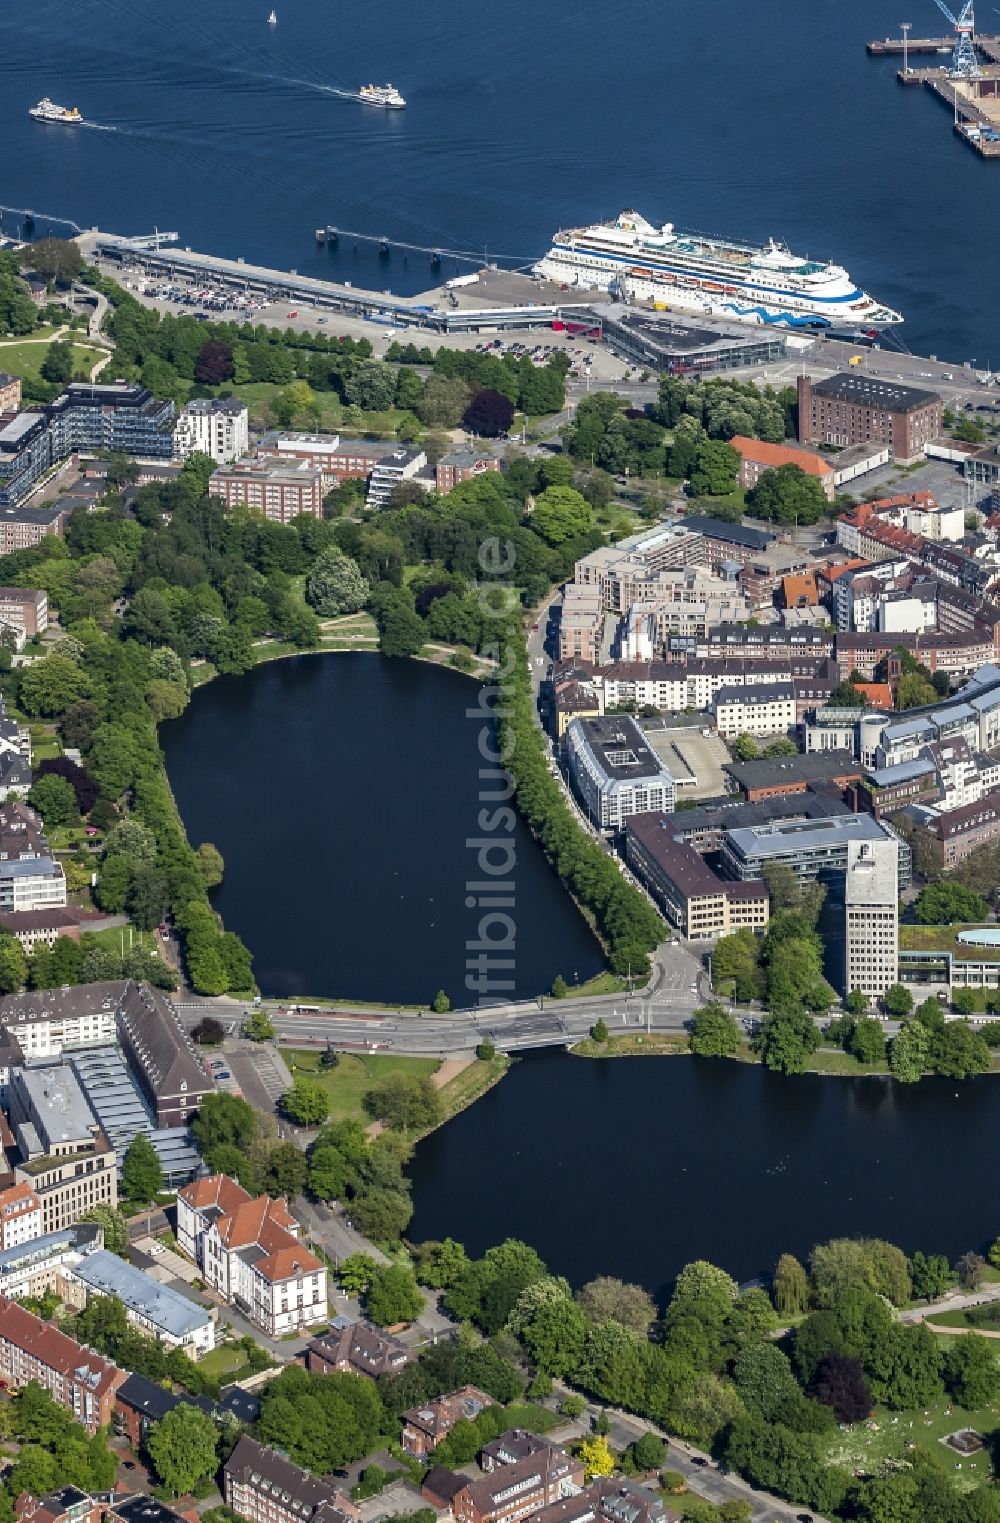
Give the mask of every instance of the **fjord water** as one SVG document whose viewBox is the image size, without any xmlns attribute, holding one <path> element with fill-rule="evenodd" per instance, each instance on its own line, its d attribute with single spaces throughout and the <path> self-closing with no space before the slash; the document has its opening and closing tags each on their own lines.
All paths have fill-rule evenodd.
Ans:
<svg viewBox="0 0 1000 1523">
<path fill-rule="evenodd" d="M 466 716 L 480 689 L 469 679 L 437 667 L 365 654 L 302 656 L 267 664 L 239 678 L 222 678 L 195 692 L 185 715 L 159 729 L 169 778 L 192 844 L 212 840 L 224 855 L 226 878 L 212 898 L 228 929 L 239 933 L 254 954 L 256 977 L 264 994 L 280 997 L 323 995 L 386 1002 L 427 1002 L 443 987 L 457 1007 L 475 1002 L 464 983 L 467 941 L 476 940 L 480 911 L 466 906 L 466 881 L 482 879 L 469 838 L 513 842 L 514 995 L 527 998 L 548 989 L 556 975 L 584 980 L 604 966 L 600 948 L 516 813 L 511 835 L 500 822 L 483 827 L 480 811 L 499 808 L 480 799 L 480 720 Z M 486 798 L 495 798 L 498 785 L 488 780 Z"/>
<path fill-rule="evenodd" d="M 432 282 L 426 253 L 380 260 L 369 244 L 316 251 L 312 230 L 327 223 L 392 240 L 509 255 L 522 265 L 542 255 L 553 230 L 636 206 L 654 219 L 740 238 L 783 237 L 796 252 L 839 260 L 863 286 L 906 315 L 905 340 L 915 351 L 1000 365 L 1000 308 L 995 299 L 995 252 L 1000 243 L 1000 165 L 983 161 L 954 135 L 947 111 L 922 89 L 896 85 L 896 61 L 867 59 L 865 40 L 898 31 L 899 9 L 887 0 L 698 0 L 637 0 L 623 9 L 595 0 L 510 0 L 499 8 L 476 1 L 275 0 L 278 25 L 265 24 L 270 0 L 177 0 L 169 6 L 126 5 L 123 0 L 6 0 L 0 15 L 0 200 L 125 233 L 175 229 L 190 247 L 409 292 Z M 330 92 L 370 81 L 396 83 L 408 100 L 406 111 L 383 113 Z M 25 113 L 44 94 L 114 131 L 38 126 Z M 909 13 L 914 35 L 941 33 L 946 25 L 931 0 L 920 0 Z M 988 6 L 980 24 L 995 30 Z"/>
<path fill-rule="evenodd" d="M 638 1282 L 660 1295 L 687 1261 L 706 1257 L 743 1281 L 771 1272 L 782 1250 L 805 1257 L 814 1243 L 839 1235 L 878 1235 L 913 1250 L 944 1252 L 953 1260 L 970 1247 L 982 1251 L 998 1232 L 1000 1213 L 984 1181 L 992 1179 L 1000 1152 L 995 1120 L 1000 1097 L 995 1076 L 962 1082 L 932 1078 L 908 1087 L 883 1078 L 784 1077 L 731 1061 L 664 1057 L 588 1060 L 548 1051 L 522 1059 L 496 1089 L 419 1145 L 410 1171 L 414 1185 L 413 1240 L 455 1237 L 474 1255 L 509 1235 L 531 1242 L 553 1270 L 577 1286 L 602 1273 Z"/>
</svg>

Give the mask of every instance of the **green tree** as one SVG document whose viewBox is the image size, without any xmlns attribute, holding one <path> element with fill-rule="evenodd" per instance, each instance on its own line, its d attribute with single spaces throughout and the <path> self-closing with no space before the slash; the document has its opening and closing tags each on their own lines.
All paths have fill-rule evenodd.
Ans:
<svg viewBox="0 0 1000 1523">
<path fill-rule="evenodd" d="M 84 261 L 78 245 L 72 240 L 47 237 L 23 246 L 19 255 L 22 266 L 35 271 L 61 287 L 67 287 L 84 272 Z"/>
<path fill-rule="evenodd" d="M 269 1040 L 275 1036 L 275 1027 L 266 1010 L 262 1008 L 256 1008 L 250 1012 L 244 1022 L 242 1030 L 244 1036 L 255 1042 L 261 1042 Z"/>
<path fill-rule="evenodd" d="M 585 1481 L 612 1475 L 615 1468 L 615 1461 L 610 1449 L 607 1437 L 596 1433 L 592 1438 L 582 1440 L 579 1446 L 578 1456 L 584 1467 Z"/>
<path fill-rule="evenodd" d="M 18 991 L 24 987 L 27 976 L 27 963 L 21 945 L 13 935 L 7 932 L 0 932 L 0 994 L 10 994 Z"/>
<path fill-rule="evenodd" d="M 883 998 L 886 1011 L 891 1016 L 897 1019 L 903 1019 L 912 1013 L 914 1004 L 912 996 L 905 986 L 897 983 L 887 989 Z"/>
<path fill-rule="evenodd" d="M 931 1061 L 936 1072 L 950 1078 L 961 1079 L 973 1074 L 988 1071 L 991 1061 L 989 1049 L 982 1035 L 965 1020 L 954 1020 L 946 1023 L 942 1030 L 934 1034 L 931 1043 Z"/>
<path fill-rule="evenodd" d="M 363 607 L 369 595 L 369 584 L 358 568 L 357 563 L 335 546 L 330 546 L 317 556 L 310 570 L 306 583 L 306 598 L 312 608 L 322 617 L 327 617 L 356 612 Z"/>
<path fill-rule="evenodd" d="M 102 1227 L 105 1248 L 121 1257 L 125 1257 L 128 1246 L 128 1224 L 123 1214 L 118 1210 L 108 1205 L 101 1204 L 93 1207 L 81 1216 L 80 1221 L 96 1223 Z"/>
<path fill-rule="evenodd" d="M 366 1315 L 378 1326 L 385 1327 L 414 1321 L 420 1315 L 424 1302 L 412 1271 L 407 1265 L 389 1265 L 375 1270 L 368 1286 L 365 1303 Z"/>
<path fill-rule="evenodd" d="M 62 385 L 67 383 L 73 378 L 73 346 L 69 340 L 54 340 L 48 346 L 40 368 L 41 377 L 45 380 Z"/>
<path fill-rule="evenodd" d="M 776 1071 L 791 1074 L 803 1072 L 808 1058 L 820 1044 L 820 1034 L 813 1019 L 802 1009 L 792 1006 L 768 1013 L 762 1021 L 760 1030 L 753 1041 L 766 1067 Z"/>
<path fill-rule="evenodd" d="M 916 1019 L 904 1025 L 890 1044 L 890 1071 L 897 1080 L 904 1083 L 916 1083 L 928 1069 L 930 1059 L 931 1035 L 926 1025 L 920 1019 Z"/>
<path fill-rule="evenodd" d="M 577 1293 L 576 1299 L 592 1322 L 612 1321 L 645 1337 L 657 1315 L 655 1304 L 644 1287 L 612 1277 L 600 1276 L 585 1284 Z"/>
<path fill-rule="evenodd" d="M 740 734 L 730 743 L 730 751 L 735 759 L 742 762 L 756 760 L 759 756 L 760 750 L 757 740 L 750 734 Z"/>
<path fill-rule="evenodd" d="M 608 1040 L 609 1033 L 607 1025 L 603 1018 L 600 1016 L 591 1028 L 591 1036 L 594 1041 L 601 1044 L 605 1044 Z"/>
<path fill-rule="evenodd" d="M 774 1299 L 778 1310 L 783 1316 L 796 1316 L 804 1312 L 808 1306 L 809 1294 L 808 1278 L 802 1265 L 795 1257 L 786 1253 L 779 1258 L 773 1278 Z"/>
<path fill-rule="evenodd" d="M 363 1095 L 363 1104 L 369 1114 L 400 1131 L 417 1131 L 436 1125 L 442 1116 L 440 1094 L 427 1074 L 419 1077 L 406 1074 L 391 1074 Z"/>
<path fill-rule="evenodd" d="M 694 466 L 691 476 L 691 488 L 695 495 L 724 496 L 736 490 L 740 461 L 739 452 L 729 444 L 718 440 L 705 439 L 697 447 Z"/>
<path fill-rule="evenodd" d="M 281 1110 L 295 1124 L 302 1126 L 318 1126 L 328 1118 L 330 1106 L 328 1096 L 323 1086 L 316 1080 L 302 1075 L 294 1077 L 292 1087 L 281 1098 Z"/>
<path fill-rule="evenodd" d="M 432 1003 L 432 1008 L 435 1013 L 440 1014 L 444 1014 L 449 1012 L 451 1008 L 451 1002 L 446 992 L 442 989 L 437 992 Z"/>
<path fill-rule="evenodd" d="M 122 1188 L 126 1198 L 137 1203 L 144 1203 L 154 1200 L 163 1186 L 163 1172 L 159 1157 L 145 1132 L 139 1132 L 132 1139 L 127 1148 L 122 1165 Z"/>
<path fill-rule="evenodd" d="M 159 1421 L 151 1425 L 146 1442 L 146 1448 L 160 1481 L 175 1498 L 188 1492 L 202 1480 L 214 1474 L 217 1463 L 218 1431 L 212 1418 L 195 1406 L 185 1403 L 175 1408 Z"/>
<path fill-rule="evenodd" d="M 846 1049 L 861 1063 L 872 1065 L 882 1065 L 886 1058 L 886 1038 L 880 1023 L 875 1018 L 861 1017 L 854 1021 Z"/>
<path fill-rule="evenodd" d="M 925 1254 L 918 1250 L 909 1259 L 909 1271 L 914 1299 L 932 1300 L 943 1296 L 955 1281 L 946 1256 L 939 1254 Z"/>
<path fill-rule="evenodd" d="M 975 1334 L 969 1334 L 955 1339 L 945 1353 L 943 1370 L 946 1386 L 950 1394 L 958 1404 L 970 1411 L 983 1409 L 992 1405 L 1000 1394 L 1000 1369 L 990 1340 Z"/>
<path fill-rule="evenodd" d="M 689 1046 L 692 1053 L 707 1057 L 721 1057 L 732 1056 L 739 1048 L 741 1036 L 740 1029 L 735 1019 L 719 1004 L 710 1004 L 695 1011 L 692 1020 L 689 1038 Z"/>
<path fill-rule="evenodd" d="M 956 883 L 941 880 L 927 885 L 916 898 L 913 907 L 915 917 L 921 924 L 937 924 L 946 925 L 958 922 L 981 921 L 987 916 L 989 909 L 987 901 L 979 894 Z"/>
<path fill-rule="evenodd" d="M 222 854 L 212 842 L 204 842 L 197 847 L 196 855 L 201 876 L 206 888 L 212 888 L 217 886 L 222 882 L 224 874 L 224 862 Z"/>
<path fill-rule="evenodd" d="M 784 524 L 814 524 L 830 510 L 820 482 L 815 476 L 808 475 L 796 464 L 785 464 L 774 469 L 764 470 L 747 497 L 747 510 L 753 516 Z"/>
<path fill-rule="evenodd" d="M 462 1244 L 449 1237 L 439 1242 L 426 1242 L 416 1246 L 418 1280 L 435 1289 L 447 1289 L 466 1269 L 469 1261 Z"/>
<path fill-rule="evenodd" d="M 529 521 L 533 529 L 550 545 L 557 546 L 568 540 L 577 538 L 588 531 L 592 522 L 592 509 L 581 493 L 568 486 L 550 486 L 539 495 Z"/>
<path fill-rule="evenodd" d="M 987 1266 L 984 1260 L 979 1254 L 969 1250 L 958 1259 L 955 1266 L 961 1288 L 965 1291 L 974 1292 L 978 1289 L 986 1272 Z"/>
</svg>

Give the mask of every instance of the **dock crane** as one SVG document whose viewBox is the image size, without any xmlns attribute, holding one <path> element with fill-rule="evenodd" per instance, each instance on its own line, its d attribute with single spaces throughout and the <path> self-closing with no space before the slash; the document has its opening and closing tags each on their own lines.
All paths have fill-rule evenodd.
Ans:
<svg viewBox="0 0 1000 1523">
<path fill-rule="evenodd" d="M 953 77 L 974 78 L 980 74 L 979 64 L 974 45 L 975 29 L 974 0 L 964 0 L 958 15 L 954 14 L 944 0 L 934 0 L 938 7 L 952 25 L 956 35 L 955 47 L 953 51 L 951 73 Z"/>
</svg>

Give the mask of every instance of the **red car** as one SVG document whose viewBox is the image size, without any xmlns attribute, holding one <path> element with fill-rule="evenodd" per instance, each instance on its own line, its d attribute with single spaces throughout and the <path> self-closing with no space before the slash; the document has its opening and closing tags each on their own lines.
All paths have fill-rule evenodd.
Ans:
<svg viewBox="0 0 1000 1523">
<path fill-rule="evenodd" d="M 291 319 L 297 317 L 298 313 L 297 310 L 292 310 L 287 313 L 287 318 Z"/>
</svg>

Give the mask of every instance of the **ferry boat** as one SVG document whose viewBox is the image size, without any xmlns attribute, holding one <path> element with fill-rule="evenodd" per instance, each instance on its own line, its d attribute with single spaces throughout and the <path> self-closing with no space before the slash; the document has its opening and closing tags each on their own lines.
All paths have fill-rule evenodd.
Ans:
<svg viewBox="0 0 1000 1523">
<path fill-rule="evenodd" d="M 77 107 L 67 108 L 55 104 L 47 97 L 41 100 L 37 105 L 29 109 L 29 115 L 36 120 L 44 122 L 52 122 L 73 125 L 82 123 L 83 119 Z"/>
<path fill-rule="evenodd" d="M 614 221 L 556 232 L 550 250 L 534 268 L 535 275 L 568 286 L 605 292 L 617 299 L 652 302 L 655 306 L 756 323 L 810 329 L 836 325 L 878 329 L 902 322 L 903 316 L 860 289 L 841 266 L 798 257 L 773 238 L 763 247 L 677 231 L 670 222 L 656 228 L 636 211 L 623 211 Z"/>
<path fill-rule="evenodd" d="M 406 103 L 400 92 L 392 84 L 380 85 L 369 84 L 362 87 L 358 93 L 359 99 L 365 103 L 385 109 L 401 109 L 405 107 Z"/>
</svg>

